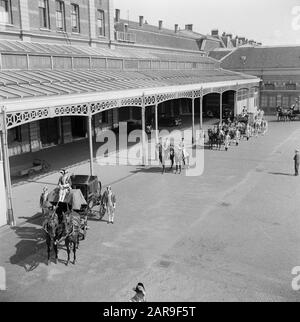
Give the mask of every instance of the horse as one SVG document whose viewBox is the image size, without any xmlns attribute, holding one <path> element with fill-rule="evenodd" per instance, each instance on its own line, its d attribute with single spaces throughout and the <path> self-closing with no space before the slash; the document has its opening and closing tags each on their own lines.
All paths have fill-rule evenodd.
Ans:
<svg viewBox="0 0 300 322">
<path fill-rule="evenodd" d="M 79 214 L 74 211 L 64 215 L 65 226 L 66 230 L 66 236 L 64 237 L 65 241 L 65 245 L 67 250 L 68 259 L 67 260 L 66 266 L 68 266 L 70 259 L 71 247 L 73 251 L 73 265 L 77 264 L 76 263 L 76 251 L 79 247 L 79 243 L 80 229 L 81 219 Z"/>
<path fill-rule="evenodd" d="M 281 107 L 277 107 L 277 120 L 279 121 L 283 121 L 281 120 L 286 121 L 291 120 L 292 114 L 292 110 L 290 109 L 284 109 Z"/>
<path fill-rule="evenodd" d="M 218 129 L 217 136 L 217 147 L 220 151 L 222 147 L 222 146 L 224 143 L 225 139 L 225 135 L 223 131 L 219 131 Z"/>
<path fill-rule="evenodd" d="M 43 228 L 46 234 L 46 241 L 48 257 L 47 258 L 47 266 L 51 263 L 50 259 L 51 255 L 51 245 L 53 245 L 53 247 L 55 254 L 55 264 L 57 264 L 58 258 L 58 241 L 60 237 L 63 233 L 63 229 L 62 224 L 59 223 L 58 217 L 56 213 L 55 214 L 55 210 L 46 220 L 43 225 Z"/>
</svg>

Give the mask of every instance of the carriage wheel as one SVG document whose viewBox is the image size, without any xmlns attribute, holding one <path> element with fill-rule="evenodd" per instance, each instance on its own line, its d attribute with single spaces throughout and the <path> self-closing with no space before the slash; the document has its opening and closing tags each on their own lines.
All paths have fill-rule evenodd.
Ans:
<svg viewBox="0 0 300 322">
<path fill-rule="evenodd" d="M 45 161 L 43 161 L 42 164 L 42 170 L 43 172 L 47 172 L 50 168 L 50 165 Z"/>
<path fill-rule="evenodd" d="M 30 169 L 28 172 L 28 176 L 29 178 L 34 176 L 35 172 L 33 169 Z"/>
</svg>

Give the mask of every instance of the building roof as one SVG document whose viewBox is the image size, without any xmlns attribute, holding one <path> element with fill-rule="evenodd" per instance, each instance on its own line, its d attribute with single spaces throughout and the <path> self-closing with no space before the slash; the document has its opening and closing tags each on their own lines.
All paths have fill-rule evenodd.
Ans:
<svg viewBox="0 0 300 322">
<path fill-rule="evenodd" d="M 295 68 L 300 69 L 300 46 L 275 46 L 273 47 L 240 47 L 234 51 L 229 55 L 222 60 L 222 67 L 227 69 L 236 70 L 243 70 L 277 68 Z"/>
<path fill-rule="evenodd" d="M 130 21 L 125 20 L 121 19 L 120 22 L 115 24 L 116 31 L 124 31 L 124 25 L 127 24 L 129 33 L 134 33 L 136 37 L 135 45 L 153 46 L 163 48 L 172 48 L 177 50 L 181 50 L 197 52 L 201 52 L 201 46 L 199 46 L 198 38 L 200 40 L 203 36 L 202 34 L 198 34 L 184 30 L 179 30 L 175 34 L 175 30 L 172 30 L 165 28 L 158 29 L 160 27 L 144 23 L 142 27 L 138 22 Z"/>
<path fill-rule="evenodd" d="M 210 60 L 202 53 L 185 53 L 173 51 L 149 49 L 123 48 L 111 49 L 107 48 L 72 45 L 51 44 L 32 42 L 9 40 L 0 40 L 0 52 L 3 53 L 28 54 L 49 55 L 85 56 L 83 57 L 91 56 L 95 57 L 96 56 L 100 57 L 130 59 L 149 59 L 153 60 L 178 61 L 201 62 Z"/>
<path fill-rule="evenodd" d="M 258 79 L 252 76 L 223 70 L 208 70 L 204 71 L 194 70 L 156 70 L 134 71 L 85 70 L 81 71 L 68 70 L 58 71 L 59 70 L 37 71 L 0 71 L 0 101 L 7 101 L 19 99 L 25 100 L 29 98 L 40 97 L 46 97 L 76 94 L 87 93 L 101 93 L 134 89 L 144 89 L 161 88 L 173 86 L 180 86 L 194 84 L 200 84 L 244 80 L 253 80 Z"/>
<path fill-rule="evenodd" d="M 209 57 L 210 57 L 219 61 L 220 60 L 224 58 L 225 56 L 229 55 L 232 51 L 232 49 L 216 49 L 214 50 L 209 52 Z"/>
</svg>

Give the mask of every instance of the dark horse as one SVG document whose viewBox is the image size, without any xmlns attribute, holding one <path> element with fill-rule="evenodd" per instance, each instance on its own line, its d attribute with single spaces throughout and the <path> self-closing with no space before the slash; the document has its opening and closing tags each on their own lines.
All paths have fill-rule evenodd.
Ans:
<svg viewBox="0 0 300 322">
<path fill-rule="evenodd" d="M 43 229 L 45 230 L 46 234 L 46 242 L 48 255 L 48 259 L 47 263 L 48 265 L 52 262 L 50 261 L 51 255 L 51 247 L 52 245 L 55 253 L 55 264 L 57 264 L 58 258 L 58 242 L 61 237 L 62 237 L 63 233 L 63 229 L 62 224 L 59 223 L 59 220 L 57 215 L 54 211 L 48 218 L 44 224 L 43 225 Z"/>
<path fill-rule="evenodd" d="M 68 265 L 70 261 L 70 257 L 71 249 L 72 247 L 73 253 L 73 263 L 75 266 L 76 262 L 76 250 L 77 250 L 79 246 L 80 232 L 80 227 L 81 219 L 79 214 L 74 211 L 73 211 L 66 214 L 65 215 L 65 225 L 66 229 L 65 244 L 67 251 L 68 257 L 66 265 Z"/>
<path fill-rule="evenodd" d="M 49 217 L 43 227 L 46 233 L 46 240 L 48 255 L 48 265 L 52 262 L 50 261 L 51 255 L 51 248 L 52 244 L 55 254 L 55 264 L 57 264 L 58 258 L 58 246 L 61 242 L 65 241 L 65 245 L 67 250 L 68 257 L 66 265 L 69 265 L 70 260 L 71 246 L 73 251 L 74 256 L 73 260 L 73 264 L 77 263 L 76 262 L 76 251 L 79 245 L 80 216 L 80 215 L 73 211 L 68 213 L 64 213 L 60 219 L 56 212 L 54 212 Z"/>
<path fill-rule="evenodd" d="M 277 120 L 279 121 L 283 120 L 284 121 L 291 121 L 291 120 L 293 116 L 293 110 L 291 109 L 284 109 L 281 107 L 277 107 Z"/>
<path fill-rule="evenodd" d="M 216 132 L 210 129 L 208 131 L 209 143 L 210 150 L 214 148 L 214 145 L 216 145 L 217 149 L 221 150 L 222 144 L 224 144 L 224 139 L 225 137 L 223 133 L 218 129 Z"/>
</svg>

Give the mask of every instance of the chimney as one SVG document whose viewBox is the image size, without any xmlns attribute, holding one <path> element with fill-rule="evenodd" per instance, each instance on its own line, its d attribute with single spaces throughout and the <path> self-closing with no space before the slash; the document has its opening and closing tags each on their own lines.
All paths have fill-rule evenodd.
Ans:
<svg viewBox="0 0 300 322">
<path fill-rule="evenodd" d="M 159 30 L 161 30 L 163 26 L 163 21 L 161 20 L 159 20 Z"/>
<path fill-rule="evenodd" d="M 115 12 L 115 19 L 118 24 L 120 21 L 120 9 L 116 9 Z"/>
<path fill-rule="evenodd" d="M 139 25 L 142 26 L 143 26 L 144 22 L 144 17 L 143 16 L 139 16 Z"/>
<path fill-rule="evenodd" d="M 175 33 L 178 33 L 179 27 L 179 25 L 177 24 L 175 24 Z"/>
<path fill-rule="evenodd" d="M 211 35 L 215 37 L 216 37 L 220 34 L 219 33 L 218 29 L 214 29 L 213 31 L 212 29 Z"/>
<path fill-rule="evenodd" d="M 185 30 L 193 31 L 193 24 L 188 24 L 186 25 L 185 26 Z"/>
</svg>

